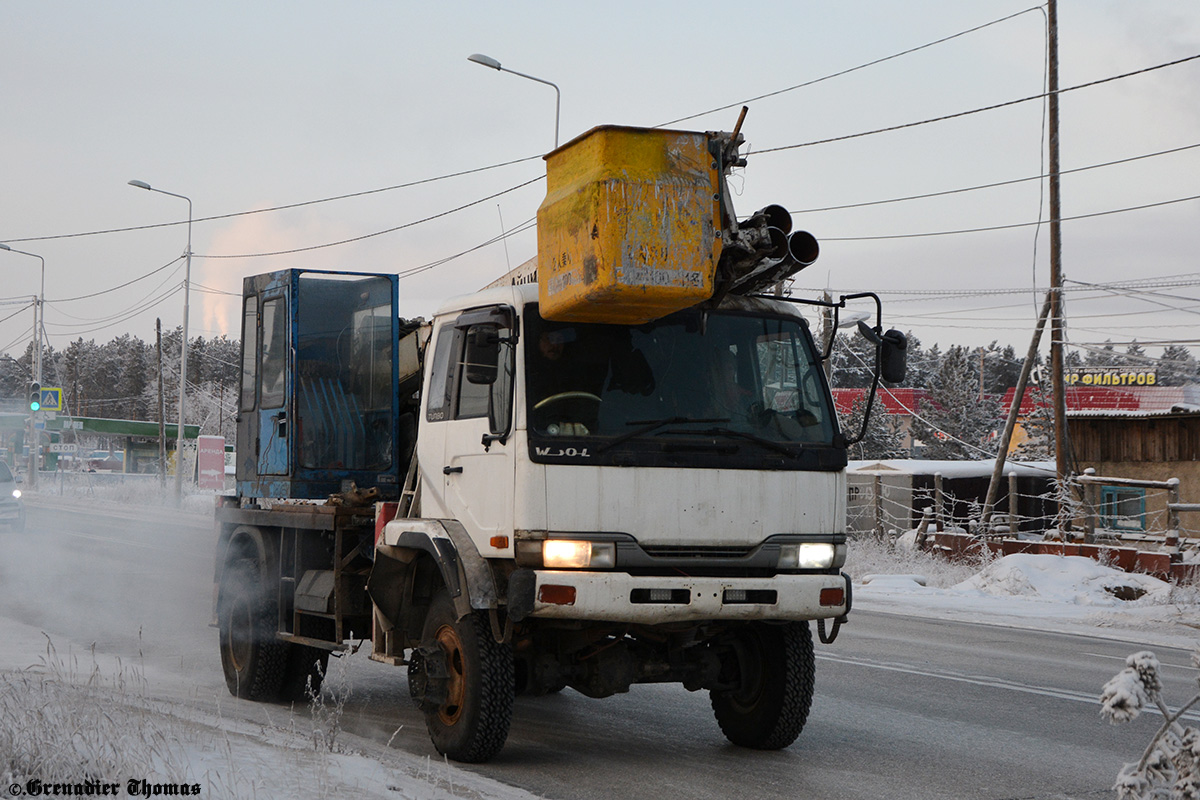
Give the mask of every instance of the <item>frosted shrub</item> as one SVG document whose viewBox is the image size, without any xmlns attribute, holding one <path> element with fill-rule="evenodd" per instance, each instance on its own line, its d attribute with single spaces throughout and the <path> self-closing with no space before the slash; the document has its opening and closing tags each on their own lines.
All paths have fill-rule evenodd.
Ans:
<svg viewBox="0 0 1200 800">
<path fill-rule="evenodd" d="M 1113 788 L 1122 800 L 1150 800 L 1154 798 L 1168 798 L 1172 800 L 1200 800 L 1200 730 L 1180 725 L 1178 721 L 1200 698 L 1199 693 L 1174 712 L 1170 711 L 1162 697 L 1162 684 L 1159 674 L 1159 663 L 1153 652 L 1141 651 L 1126 658 L 1126 667 L 1104 685 L 1100 699 L 1102 716 L 1114 724 L 1128 722 L 1138 717 L 1143 709 L 1149 706 L 1157 707 L 1165 721 L 1155 734 L 1138 762 L 1124 765 Z M 1200 670 L 1200 647 L 1192 655 L 1192 664 Z"/>
<path fill-rule="evenodd" d="M 980 556 L 952 561 L 939 554 L 916 549 L 911 540 L 916 536 L 911 531 L 895 540 L 867 534 L 852 535 L 847 538 L 848 551 L 846 570 L 857 580 L 869 574 L 920 574 L 926 578 L 930 587 L 941 588 L 948 587 L 967 579 L 986 565 L 986 557 Z"/>
<path fill-rule="evenodd" d="M 147 708 L 144 680 L 140 671 L 122 667 L 114 678 L 103 675 L 95 661 L 82 667 L 75 658 L 61 659 L 48 639 L 47 651 L 37 666 L 20 672 L 0 674 L 0 791 L 14 783 L 34 778 L 50 783 L 104 778 L 115 774 L 146 775 L 166 774 L 185 775 L 187 766 L 173 730 Z"/>
</svg>

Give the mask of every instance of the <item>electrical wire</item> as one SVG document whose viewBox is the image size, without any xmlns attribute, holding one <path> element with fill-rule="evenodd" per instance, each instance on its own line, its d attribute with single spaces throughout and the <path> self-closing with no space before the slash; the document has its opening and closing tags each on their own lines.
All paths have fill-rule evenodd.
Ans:
<svg viewBox="0 0 1200 800">
<path fill-rule="evenodd" d="M 1016 229 L 1044 224 L 1046 219 L 1030 222 L 962 229 L 904 234 L 877 235 L 849 237 L 823 237 L 823 241 L 831 242 L 870 241 L 933 237 Z M 1171 205 L 1200 199 L 1200 194 L 1186 197 L 1091 213 L 1060 217 L 1060 222 L 1081 220 Z"/>
<path fill-rule="evenodd" d="M 755 154 L 760 155 L 844 141 L 931 124 L 1013 106 L 1051 96 L 1050 91 L 1034 95 L 955 113 L 877 129 L 818 140 L 757 150 Z M 1059 89 L 1055 94 L 1059 95 L 1080 89 L 1087 88 L 1200 59 L 1200 52 L 1186 57 L 1140 69 Z"/>
<path fill-rule="evenodd" d="M 397 273 L 399 280 L 421 273 L 478 250 L 534 227 L 537 218 L 530 218 L 499 235 L 467 249 L 446 257 L 415 267 L 404 270 Z"/>
<path fill-rule="evenodd" d="M 794 210 L 793 215 L 808 214 L 861 208 L 948 196 L 976 191 L 1003 187 L 1033 181 L 1041 181 L 1051 177 L 1044 169 L 1042 174 L 972 186 L 879 200 Z M 1060 170 L 1059 175 L 1065 175 L 1129 163 L 1144 159 L 1182 152 L 1200 147 L 1200 142 L 1170 149 L 1072 169 Z"/>
<path fill-rule="evenodd" d="M 195 218 L 189 221 L 195 223 L 208 222 L 291 209 L 371 195 L 430 183 L 541 159 L 541 154 L 472 169 L 385 187 L 259 209 Z M 7 242 L 33 242 L 148 230 L 188 224 L 189 220 L 184 219 L 178 221 L 46 236 L 3 239 Z"/>
<path fill-rule="evenodd" d="M 203 255 L 193 254 L 193 258 L 228 259 L 267 257 L 305 252 L 348 244 L 395 232 L 450 215 L 525 187 L 545 178 L 544 174 L 496 193 L 443 212 L 387 229 L 347 239 L 315 245 L 279 251 L 247 254 L 213 254 Z"/>
<path fill-rule="evenodd" d="M 50 300 L 46 300 L 47 303 L 60 303 L 71 302 L 84 299 L 89 299 L 119 290 L 140 281 L 150 277 L 166 269 L 179 262 L 183 261 L 185 257 L 181 255 L 161 266 L 139 277 L 114 287 L 89 294 L 66 298 Z"/>
<path fill-rule="evenodd" d="M 122 317 L 109 323 L 97 326 L 86 330 L 76 331 L 69 334 L 57 334 L 62 335 L 80 336 L 109 328 L 122 323 L 161 304 L 182 290 L 183 286 L 182 282 L 140 308 L 133 309 Z"/>
<path fill-rule="evenodd" d="M 179 263 L 175 269 L 168 273 L 164 279 L 147 293 L 123 309 L 107 316 L 98 318 L 89 318 L 75 316 L 56 308 L 56 312 L 80 321 L 80 324 L 66 323 L 51 323 L 57 328 L 84 327 L 90 323 L 105 322 L 115 319 L 124 315 L 130 310 L 145 302 L 176 276 L 183 265 Z"/>
<path fill-rule="evenodd" d="M 9 349 L 21 342 L 23 342 L 27 337 L 31 336 L 34 330 L 32 322 L 26 329 L 8 344 L 0 348 L 0 352 L 7 353 Z"/>
<path fill-rule="evenodd" d="M 35 306 L 36 303 L 32 303 L 26 302 L 21 308 L 9 315 L 0 319 L 0 324 L 26 311 L 30 308 Z"/>
<path fill-rule="evenodd" d="M 659 128 L 727 110 L 803 88 L 852 73 L 929 48 L 1010 20 L 1028 13 L 1041 10 L 1041 6 L 1035 6 L 1013 14 L 979 25 L 942 38 L 852 67 L 789 87 L 753 97 L 745 100 L 725 105 L 706 111 L 682 117 L 653 126 Z"/>
</svg>

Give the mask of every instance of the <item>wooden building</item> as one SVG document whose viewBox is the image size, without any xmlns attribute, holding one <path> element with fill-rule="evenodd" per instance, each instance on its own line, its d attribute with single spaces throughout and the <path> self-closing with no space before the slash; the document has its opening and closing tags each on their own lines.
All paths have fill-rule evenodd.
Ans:
<svg viewBox="0 0 1200 800">
<path fill-rule="evenodd" d="M 1075 411 L 1067 413 L 1071 450 L 1079 469 L 1093 468 L 1097 476 L 1150 481 L 1179 480 L 1180 501 L 1187 503 L 1200 502 L 1200 406 L 1180 405 L 1170 411 Z M 1155 489 L 1113 485 L 1100 487 L 1099 508 L 1101 527 L 1111 530 L 1134 531 L 1166 530 L 1167 492 Z M 1200 514 L 1186 512 L 1181 518 L 1181 528 L 1187 535 L 1200 536 Z"/>
</svg>

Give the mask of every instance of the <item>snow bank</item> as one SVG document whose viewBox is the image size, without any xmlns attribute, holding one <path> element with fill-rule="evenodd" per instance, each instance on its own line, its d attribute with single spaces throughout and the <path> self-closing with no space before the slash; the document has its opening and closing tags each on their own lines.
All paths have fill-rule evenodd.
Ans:
<svg viewBox="0 0 1200 800">
<path fill-rule="evenodd" d="M 1200 588 L 1173 585 L 1147 575 L 1123 572 L 1083 557 L 1034 554 L 1016 554 L 975 564 L 972 568 L 898 546 L 889 552 L 885 543 L 852 543 L 846 569 L 855 578 L 854 605 L 856 609 L 977 623 L 1093 635 L 1145 644 L 1191 648 L 1197 638 L 1197 620 L 1200 616 Z M 923 586 L 917 578 L 928 578 Z"/>
<path fill-rule="evenodd" d="M 974 592 L 1001 597 L 1034 597 L 1054 602 L 1078 605 L 1112 606 L 1146 597 L 1165 600 L 1171 589 L 1171 584 L 1148 575 L 1126 572 L 1105 566 L 1090 558 L 1079 556 L 1013 554 L 1001 558 L 970 578 L 952 587 L 958 591 Z"/>
</svg>

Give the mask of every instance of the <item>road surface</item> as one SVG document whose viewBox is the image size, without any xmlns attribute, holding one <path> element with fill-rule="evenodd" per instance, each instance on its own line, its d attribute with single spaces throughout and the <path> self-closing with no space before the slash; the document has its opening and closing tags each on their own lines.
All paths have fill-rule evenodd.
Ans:
<svg viewBox="0 0 1200 800">
<path fill-rule="evenodd" d="M 1132 642 L 857 611 L 834 645 L 818 645 L 817 695 L 806 729 L 795 745 L 781 752 L 750 752 L 727 744 L 712 718 L 707 696 L 674 686 L 637 686 L 626 695 L 595 701 L 568 690 L 556 696 L 518 699 L 508 744 L 495 761 L 469 770 L 549 798 L 769 798 L 1106 798 L 1119 767 L 1138 756 L 1160 719 L 1149 715 L 1128 726 L 1114 727 L 1100 720 L 1097 699 L 1101 685 L 1121 668 L 1125 655 L 1144 647 Z M 111 504 L 79 502 L 56 508 L 52 497 L 31 502 L 26 534 L 0 533 L 0 614 L 43 629 L 51 639 L 71 640 L 146 666 L 153 674 L 171 676 L 157 689 L 165 696 L 250 721 L 288 711 L 235 700 L 225 692 L 211 618 L 213 534 L 208 520 L 167 510 L 123 510 Z M 383 755 L 389 746 L 436 759 L 420 716 L 408 698 L 404 670 L 370 662 L 363 652 L 332 662 L 327 691 L 345 695 L 341 721 L 345 746 Z M 1168 699 L 1178 703 L 1196 689 L 1188 652 L 1155 646 L 1164 668 Z"/>
</svg>

